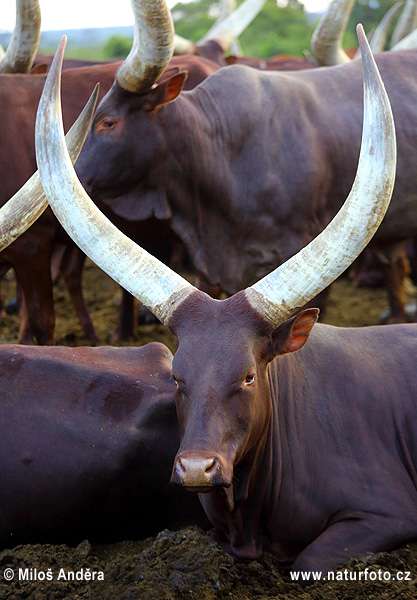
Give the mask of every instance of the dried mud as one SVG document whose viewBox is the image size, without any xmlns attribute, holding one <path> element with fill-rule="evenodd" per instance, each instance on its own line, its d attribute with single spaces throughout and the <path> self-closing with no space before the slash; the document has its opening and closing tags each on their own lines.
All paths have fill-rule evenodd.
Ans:
<svg viewBox="0 0 417 600">
<path fill-rule="evenodd" d="M 151 600 L 207 600 L 211 599 L 252 600 L 276 599 L 281 600 L 343 600 L 360 599 L 407 600 L 417 598 L 417 543 L 389 553 L 371 554 L 353 559 L 345 567 L 344 580 L 321 581 L 306 588 L 292 582 L 269 555 L 249 564 L 238 563 L 209 540 L 209 533 L 191 527 L 177 532 L 163 531 L 157 537 L 102 546 L 93 546 L 86 540 L 76 547 L 44 545 L 25 545 L 0 552 L 0 600 L 38 599 Z M 386 309 L 385 292 L 380 289 L 353 289 L 346 278 L 334 285 L 325 322 L 346 326 L 360 326 L 378 324 L 381 312 Z M 85 271 L 85 295 L 101 344 L 112 343 L 120 294 L 119 287 L 89 262 Z M 57 344 L 75 346 L 89 343 L 83 337 L 62 283 L 54 289 L 57 314 L 56 333 Z M 147 325 L 137 329 L 129 345 L 142 345 L 150 341 L 161 341 L 175 351 L 175 339 L 160 325 Z M 0 319 L 0 343 L 17 343 L 19 317 L 6 315 Z M 14 296 L 14 281 L 1 285 L 6 300 Z M 374 574 L 375 580 L 357 581 L 366 568 Z M 15 576 L 9 583 L 4 576 L 6 569 L 12 569 Z M 410 572 L 408 580 L 400 581 L 396 575 Z M 25 577 L 19 581 L 19 568 Z"/>
</svg>

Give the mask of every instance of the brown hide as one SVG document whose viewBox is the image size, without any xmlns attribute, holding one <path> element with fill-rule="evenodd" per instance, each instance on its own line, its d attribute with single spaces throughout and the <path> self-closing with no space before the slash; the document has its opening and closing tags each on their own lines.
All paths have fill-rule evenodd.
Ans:
<svg viewBox="0 0 417 600">
<path fill-rule="evenodd" d="M 19 340 L 31 344 L 33 334 L 39 344 L 52 344 L 54 340 L 54 314 L 50 268 L 53 249 L 57 242 L 73 246 L 53 216 L 49 208 L 31 228 L 3 252 L 1 258 L 13 266 L 24 293 L 29 322 L 32 333 L 28 332 L 27 324 L 23 321 Z M 45 75 L 0 75 L 0 104 L 2 116 L 0 120 L 0 134 L 2 141 L 0 161 L 0 175 L 1 187 L 0 204 L 4 203 L 23 185 L 36 169 L 34 146 L 34 127 L 37 107 L 45 80 Z M 119 63 L 65 70 L 62 80 L 62 98 L 65 129 L 69 128 L 78 116 L 97 82 L 101 84 L 100 93 L 105 94 L 111 86 Z M 188 90 L 219 68 L 213 63 L 196 57 L 180 57 L 172 60 L 172 66 L 189 71 Z M 83 301 L 81 290 L 81 271 L 76 271 L 71 275 L 72 289 L 76 290 L 75 302 L 82 307 Z M 92 342 L 96 341 L 95 333 L 87 312 L 81 308 L 79 316 L 84 325 L 84 332 Z M 154 239 L 159 235 L 155 232 Z"/>
<path fill-rule="evenodd" d="M 417 350 L 417 324 L 351 329 L 316 325 L 304 348 L 318 313 L 313 309 L 301 312 L 275 329 L 253 309 L 243 291 L 220 303 L 195 291 L 181 303 L 171 316 L 167 326 L 177 335 L 179 345 L 173 361 L 173 374 L 177 383 L 176 400 L 181 444 L 174 463 L 172 482 L 197 492 L 209 518 L 215 527 L 214 538 L 239 560 L 257 559 L 266 551 L 272 553 L 283 566 L 292 566 L 294 571 L 330 571 L 360 553 L 388 551 L 417 538 L 417 427 L 417 380 L 414 363 Z"/>
<path fill-rule="evenodd" d="M 247 57 L 239 57 L 231 55 L 226 57 L 226 62 L 229 66 L 235 64 L 244 65 L 263 70 L 271 70 L 286 71 L 301 70 L 317 68 L 317 64 L 315 61 L 306 59 L 301 57 L 293 57 L 286 55 L 278 55 L 268 59 L 263 59 Z"/>
<path fill-rule="evenodd" d="M 171 227 L 184 243 L 196 269 L 213 285 L 230 294 L 251 284 L 281 264 L 310 241 L 326 226 L 345 200 L 353 182 L 359 154 L 362 122 L 362 80 L 361 63 L 356 61 L 342 66 L 291 72 L 262 72 L 237 65 L 220 70 L 191 92 L 182 92 L 176 100 L 151 112 L 144 96 L 136 97 L 115 86 L 102 102 L 76 167 L 85 188 L 101 208 L 105 205 L 124 219 L 140 220 L 158 214 L 172 215 Z M 417 140 L 414 128 L 410 127 L 417 114 L 417 80 L 414 66 L 416 51 L 378 54 L 377 62 L 392 105 L 398 140 L 398 164 L 396 184 L 389 211 L 371 244 L 389 246 L 414 235 L 417 230 L 416 194 L 412 174 L 417 167 Z M 108 118 L 114 123 L 112 131 L 98 132 L 98 121 Z M 136 213 L 125 211 L 125 204 L 136 206 Z"/>
<path fill-rule="evenodd" d="M 143 537 L 164 529 L 186 524 L 205 525 L 206 521 L 197 498 L 175 489 L 169 484 L 169 474 L 178 444 L 174 397 L 174 385 L 171 374 L 172 355 L 163 344 L 152 343 L 140 348 L 45 348 L 2 345 L 0 349 L 0 462 L 1 500 L 0 547 L 26 543 L 79 543 L 87 537 L 91 541 L 105 542 Z"/>
</svg>

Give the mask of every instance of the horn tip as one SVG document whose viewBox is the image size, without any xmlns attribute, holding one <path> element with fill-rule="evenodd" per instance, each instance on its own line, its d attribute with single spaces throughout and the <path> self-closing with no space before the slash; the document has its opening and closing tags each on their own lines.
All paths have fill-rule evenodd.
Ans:
<svg viewBox="0 0 417 600">
<path fill-rule="evenodd" d="M 362 24 L 358 24 L 356 28 L 357 35 L 360 49 L 363 61 L 373 56 L 365 33 Z"/>
<path fill-rule="evenodd" d="M 362 24 L 358 24 L 356 28 L 357 36 L 359 40 L 360 41 L 366 39 L 366 38 L 363 26 Z"/>
</svg>

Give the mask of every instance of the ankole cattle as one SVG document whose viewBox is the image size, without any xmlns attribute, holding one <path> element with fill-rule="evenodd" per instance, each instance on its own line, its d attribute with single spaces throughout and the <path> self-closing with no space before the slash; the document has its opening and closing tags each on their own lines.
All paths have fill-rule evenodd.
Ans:
<svg viewBox="0 0 417 600">
<path fill-rule="evenodd" d="M 96 207 L 82 187 L 69 160 L 59 115 L 59 67 L 53 64 L 39 108 L 36 132 L 36 150 L 40 177 L 49 203 L 68 233 L 96 263 L 148 307 L 177 336 L 178 346 L 171 369 L 177 385 L 176 402 L 181 443 L 173 465 L 172 482 L 197 493 L 215 529 L 215 536 L 225 548 L 239 558 L 254 559 L 266 550 L 297 570 L 330 570 L 358 553 L 391 549 L 417 537 L 417 494 L 415 481 L 417 429 L 415 354 L 417 347 L 417 326 L 409 325 L 348 329 L 315 324 L 319 312 L 315 308 L 293 314 L 343 272 L 364 248 L 384 218 L 394 186 L 396 154 L 394 126 L 389 102 L 361 28 L 358 32 L 363 57 L 365 109 L 361 154 L 354 184 L 341 210 L 321 234 L 288 261 L 256 283 L 228 299 L 219 301 L 208 297 L 123 235 Z"/>
<path fill-rule="evenodd" d="M 185 496 L 169 484 L 169 474 L 179 441 L 174 398 L 174 384 L 171 374 L 172 355 L 163 344 L 152 343 L 140 348 L 65 348 L 61 347 L 47 348 L 0 345 L 0 465 L 0 479 L 2 490 L 0 501 L 0 544 L 2 548 L 24 543 L 79 543 L 87 537 L 90 541 L 105 542 L 143 537 L 154 534 L 164 528 L 188 524 L 208 525 L 197 497 Z"/>
<path fill-rule="evenodd" d="M 18 68 L 29 72 L 35 54 L 40 31 L 39 6 L 37 0 L 21 0 L 17 4 L 18 25 L 0 66 L 4 72 L 0 74 L 0 134 L 2 142 L 0 152 L 0 206 L 4 205 L 36 170 L 36 165 L 33 136 L 37 107 L 45 80 L 45 75 L 13 74 Z M 46 210 L 39 220 L 25 233 L 1 252 L 0 261 L 14 268 L 24 296 L 23 316 L 18 341 L 31 344 L 34 338 L 39 344 L 52 344 L 54 340 L 54 327 L 55 323 L 51 274 L 51 258 L 56 244 L 73 245 L 49 210 Z M 63 109 L 66 126 L 73 123 L 87 99 L 94 85 L 100 81 L 102 95 L 110 88 L 120 62 L 67 70 L 63 78 L 65 100 Z M 69 289 L 86 337 L 91 343 L 98 341 L 82 295 L 81 276 L 82 259 L 74 247 L 72 254 L 76 268 L 66 274 Z M 219 68 L 217 64 L 194 56 L 174 57 L 171 63 L 172 70 L 167 70 L 166 76 L 186 68 L 188 75 L 186 87 L 190 89 Z M 142 232 L 142 243 L 163 258 L 165 251 L 165 245 L 177 237 L 162 221 L 147 223 Z M 33 31 L 29 49 L 24 43 L 28 38 L 17 35 L 23 32 Z M 28 13 L 37 17 L 27 21 Z M 161 237 L 168 239 L 161 242 Z"/>
<path fill-rule="evenodd" d="M 184 243 L 195 267 L 209 283 L 231 294 L 252 283 L 292 256 L 324 228 L 340 207 L 353 182 L 360 145 L 362 121 L 362 78 L 360 61 L 334 67 L 297 72 L 262 72 L 237 65 L 219 70 L 195 89 L 184 93 L 180 75 L 172 77 L 161 86 L 154 86 L 154 71 L 164 70 L 160 62 L 141 69 L 140 48 L 138 44 L 137 51 L 119 70 L 112 88 L 99 105 L 87 139 L 76 165 L 76 170 L 86 190 L 101 208 L 133 223 L 157 214 L 170 220 L 172 229 Z M 390 209 L 372 244 L 389 256 L 390 250 L 417 230 L 416 192 L 412 175 L 417 167 L 417 136 L 415 128 L 410 126 L 417 116 L 417 80 L 415 66 L 417 51 L 378 54 L 376 59 L 389 94 L 397 126 L 398 162 L 396 185 Z M 161 37 L 170 36 L 161 16 Z"/>
</svg>

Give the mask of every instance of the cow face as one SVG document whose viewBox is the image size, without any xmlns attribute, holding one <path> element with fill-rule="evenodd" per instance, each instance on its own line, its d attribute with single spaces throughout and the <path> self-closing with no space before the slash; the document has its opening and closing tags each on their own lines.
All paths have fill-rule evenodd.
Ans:
<svg viewBox="0 0 417 600">
<path fill-rule="evenodd" d="M 185 72 L 178 73 L 178 69 L 169 69 L 160 83 L 147 92 L 138 94 L 123 90 L 116 81 L 99 105 L 84 146 L 77 163 L 77 173 L 86 190 L 96 201 L 108 197 L 117 197 L 130 192 L 142 184 L 155 189 L 159 186 L 158 165 L 163 164 L 166 151 L 166 141 L 159 117 L 159 109 L 176 98 L 180 92 L 187 75 Z"/>
<path fill-rule="evenodd" d="M 293 317 L 274 330 L 271 325 L 252 308 L 243 291 L 224 301 L 213 300 L 201 292 L 194 292 L 182 303 L 170 318 L 169 327 L 176 334 L 179 344 L 173 363 L 173 373 L 177 386 L 176 401 L 181 443 L 173 466 L 172 482 L 186 487 L 192 491 L 207 492 L 232 486 L 234 467 L 239 463 L 256 463 L 257 457 L 261 456 L 266 441 L 271 411 L 271 400 L 267 375 L 267 364 L 279 354 L 296 351 L 304 345 L 318 316 L 318 309 L 306 310 Z"/>
</svg>

